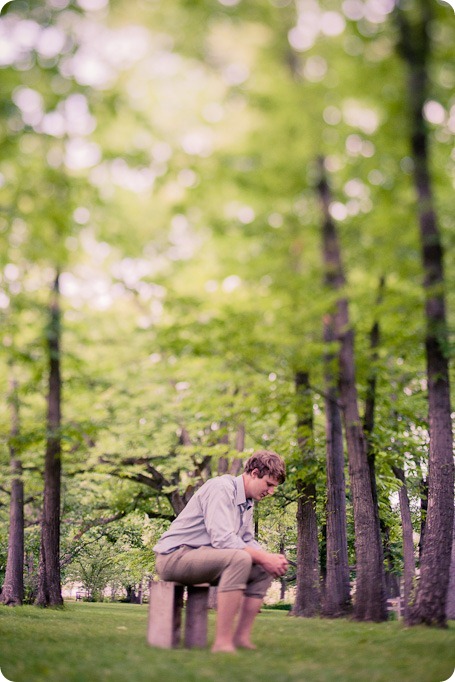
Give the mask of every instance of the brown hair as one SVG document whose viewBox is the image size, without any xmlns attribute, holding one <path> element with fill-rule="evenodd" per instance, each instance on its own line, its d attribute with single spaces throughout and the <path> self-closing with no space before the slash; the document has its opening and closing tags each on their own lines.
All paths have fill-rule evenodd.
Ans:
<svg viewBox="0 0 455 682">
<path fill-rule="evenodd" d="M 286 470 L 285 463 L 282 457 L 275 452 L 266 450 L 258 450 L 246 461 L 244 469 L 245 473 L 250 473 L 255 469 L 257 469 L 259 473 L 259 478 L 261 478 L 265 475 L 268 475 L 275 479 L 280 483 L 283 483 L 286 477 Z"/>
</svg>

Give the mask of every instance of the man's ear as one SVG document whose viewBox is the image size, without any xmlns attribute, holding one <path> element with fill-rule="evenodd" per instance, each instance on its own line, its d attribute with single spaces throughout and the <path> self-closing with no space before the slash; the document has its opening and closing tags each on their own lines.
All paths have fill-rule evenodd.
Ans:
<svg viewBox="0 0 455 682">
<path fill-rule="evenodd" d="M 258 469 L 256 468 L 251 471 L 251 476 L 255 478 L 260 478 L 260 473 Z"/>
</svg>

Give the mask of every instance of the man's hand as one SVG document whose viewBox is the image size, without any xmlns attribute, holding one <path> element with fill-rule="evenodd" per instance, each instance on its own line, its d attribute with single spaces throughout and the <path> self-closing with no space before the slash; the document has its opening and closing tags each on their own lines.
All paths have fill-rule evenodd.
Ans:
<svg viewBox="0 0 455 682">
<path fill-rule="evenodd" d="M 286 573 L 288 566 L 288 562 L 285 556 L 281 554 L 270 553 L 263 550 L 248 546 L 244 548 L 251 556 L 254 563 L 261 565 L 265 570 L 276 578 L 282 576 Z"/>
<path fill-rule="evenodd" d="M 281 554 L 264 553 L 265 557 L 264 555 L 259 562 L 268 573 L 272 574 L 275 578 L 283 576 L 286 572 L 288 568 L 288 562 L 285 556 Z"/>
</svg>

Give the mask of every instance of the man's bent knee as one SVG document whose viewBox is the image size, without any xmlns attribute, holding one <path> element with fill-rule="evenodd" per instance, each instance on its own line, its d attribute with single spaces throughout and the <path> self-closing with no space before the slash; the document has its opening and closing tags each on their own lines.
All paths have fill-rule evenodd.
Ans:
<svg viewBox="0 0 455 682">
<path fill-rule="evenodd" d="M 250 555 L 243 550 L 233 550 L 231 556 L 230 561 L 224 570 L 221 576 L 218 588 L 220 592 L 229 591 L 240 589 L 244 590 L 246 587 L 248 579 L 252 569 L 252 559 Z"/>
<path fill-rule="evenodd" d="M 247 551 L 241 550 L 236 550 L 234 557 L 234 561 L 240 565 L 244 566 L 246 570 L 247 569 L 251 569 L 253 561 L 251 555 L 246 552 Z"/>
</svg>

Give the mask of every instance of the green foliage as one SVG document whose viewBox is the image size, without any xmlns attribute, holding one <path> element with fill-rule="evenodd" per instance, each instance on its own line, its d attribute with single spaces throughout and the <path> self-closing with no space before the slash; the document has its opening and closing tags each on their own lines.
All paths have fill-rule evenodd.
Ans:
<svg viewBox="0 0 455 682">
<path fill-rule="evenodd" d="M 295 543 L 295 481 L 317 479 L 319 522 L 324 522 L 325 476 L 324 353 L 323 320 L 337 299 L 323 284 L 320 208 L 317 197 L 317 156 L 324 155 L 341 242 L 351 319 L 355 330 L 358 391 L 363 403 L 372 370 L 377 378 L 374 448 L 381 510 L 398 544 L 399 519 L 395 502 L 398 485 L 391 466 L 405 468 L 417 530 L 419 485 L 427 467 L 427 431 L 422 274 L 409 153 L 404 68 L 396 53 L 397 31 L 394 17 L 385 13 L 356 19 L 326 0 L 313 4 L 320 18 L 300 34 L 308 19 L 297 2 L 221 3 L 215 0 L 134 2 L 112 1 L 104 11 L 85 9 L 84 3 L 16 2 L 5 7 L 0 22 L 12 51 L 1 67 L 3 94 L 0 110 L 0 309 L 2 329 L 0 391 L 7 408 L 8 375 L 18 378 L 20 431 L 12 438 L 9 410 L 0 410 L 0 492 L 1 552 L 5 552 L 11 446 L 23 461 L 27 522 L 36 525 L 40 514 L 46 407 L 45 333 L 49 292 L 56 269 L 60 267 L 63 305 L 63 525 L 63 555 L 84 551 L 92 529 L 73 542 L 84 527 L 115 515 L 153 519 L 151 535 L 163 529 L 172 515 L 168 495 L 215 473 L 221 457 L 236 458 L 235 438 L 240 426 L 245 429 L 245 456 L 259 446 L 281 451 L 288 463 L 288 484 L 275 504 L 260 513 L 261 539 L 275 548 L 283 536 L 289 552 Z M 454 277 L 452 112 L 454 27 L 441 4 L 434 3 L 428 120 L 434 189 L 446 258 L 447 283 Z M 298 445 L 294 377 L 303 367 L 309 370 L 314 423 L 311 452 L 303 453 Z M 130 548 L 138 566 L 126 564 L 134 582 L 153 560 L 142 545 Z M 153 467 L 167 480 L 160 490 L 143 482 Z M 376 320 L 380 326 L 380 343 L 374 358 L 368 336 Z M 102 525 L 106 552 L 121 539 Z M 448 285 L 448 312 L 453 317 L 454 293 Z M 48 29 L 63 44 L 52 52 Z M 378 281 L 385 276 L 383 299 L 378 303 Z M 330 17 L 335 30 L 321 30 Z M 178 440 L 183 427 L 190 442 Z M 405 6 L 412 16 L 415 2 Z"/>
<path fill-rule="evenodd" d="M 96 544 L 87 544 L 79 554 L 77 558 L 68 568 L 66 572 L 66 578 L 71 581 L 74 580 L 80 581 L 87 592 L 89 599 L 93 601 L 99 601 L 108 583 L 116 579 L 117 575 L 116 567 L 113 562 L 116 556 L 115 548 L 103 538 L 96 540 Z"/>
<path fill-rule="evenodd" d="M 122 596 L 120 590 L 132 586 L 137 587 L 152 574 L 154 567 L 154 554 L 152 550 L 159 533 L 153 523 L 137 512 L 120 521 L 95 525 L 84 535 L 66 539 L 66 545 L 71 558 L 64 572 L 64 578 L 67 583 L 77 582 L 81 583 L 90 601 L 100 601 L 106 596 L 113 598 Z"/>
<path fill-rule="evenodd" d="M 278 602 L 275 604 L 269 605 L 265 604 L 262 609 L 268 610 L 272 610 L 285 611 L 289 612 L 292 608 L 292 604 L 285 602 Z"/>
</svg>

